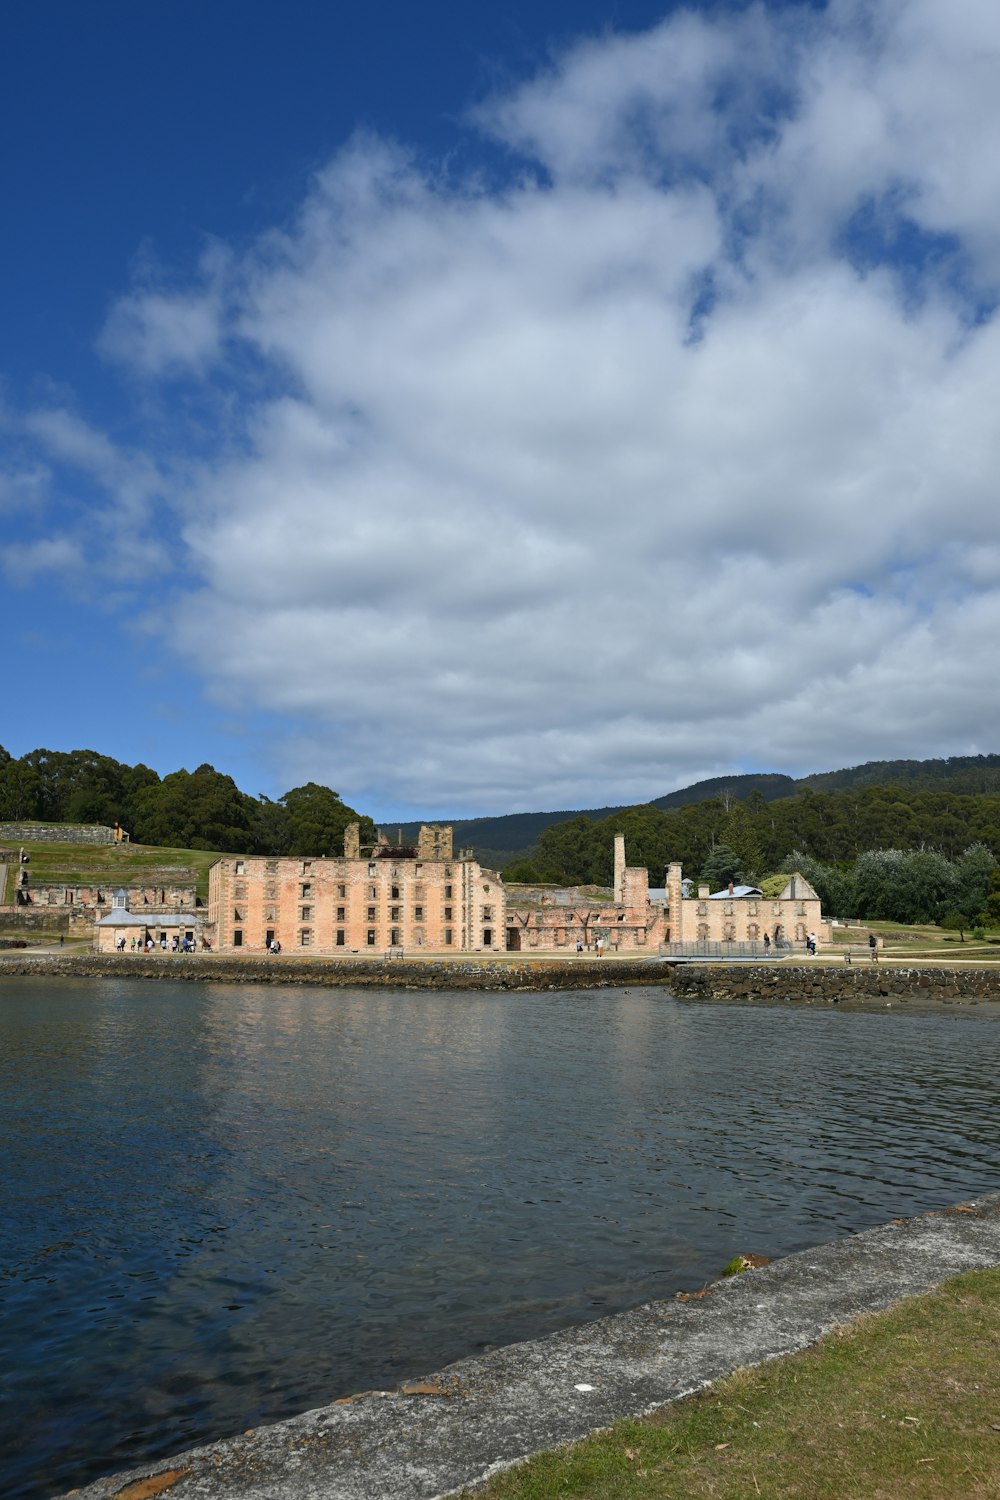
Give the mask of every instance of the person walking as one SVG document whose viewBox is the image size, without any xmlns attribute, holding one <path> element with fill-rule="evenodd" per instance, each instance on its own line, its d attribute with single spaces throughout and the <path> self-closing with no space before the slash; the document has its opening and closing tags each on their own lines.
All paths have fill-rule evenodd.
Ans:
<svg viewBox="0 0 1000 1500">
<path fill-rule="evenodd" d="M 872 962 L 878 963 L 878 940 L 873 932 L 869 937 L 869 947 Z"/>
</svg>

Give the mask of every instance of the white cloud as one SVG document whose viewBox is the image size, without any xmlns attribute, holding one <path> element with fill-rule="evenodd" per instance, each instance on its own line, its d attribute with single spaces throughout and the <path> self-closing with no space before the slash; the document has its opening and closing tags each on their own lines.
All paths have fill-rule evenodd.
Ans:
<svg viewBox="0 0 1000 1500">
<path fill-rule="evenodd" d="M 34 582 L 42 575 L 51 573 L 82 576 L 86 566 L 82 549 L 73 539 L 65 536 L 50 536 L 36 539 L 30 542 L 5 542 L 0 549 L 0 564 L 9 580 L 16 585 L 25 586 Z"/>
<path fill-rule="evenodd" d="M 298 725 L 277 779 L 326 779 L 359 805 L 459 812 L 594 804 L 651 797 L 694 777 L 744 766 L 807 771 L 873 757 L 1000 748 L 1000 716 L 988 693 L 1000 608 L 996 542 L 998 326 L 985 303 L 999 270 L 1000 168 L 985 146 L 1000 126 L 1000 14 L 986 4 L 836 0 L 826 12 L 679 13 L 647 35 L 586 41 L 522 87 L 479 108 L 474 122 L 522 155 L 501 188 L 433 176 L 398 147 L 360 136 L 317 177 L 296 221 L 239 258 L 220 251 L 189 288 L 135 287 L 110 317 L 104 345 L 146 377 L 192 370 L 225 383 L 230 417 L 216 450 L 173 495 L 196 588 L 160 615 L 172 640 L 230 707 L 265 707 Z M 38 437 L 148 508 L 165 464 L 128 462 L 62 413 L 36 419 Z M 888 257 L 884 245 L 915 228 L 952 237 L 956 255 Z M 882 239 L 860 230 L 854 215 L 875 205 Z"/>
<path fill-rule="evenodd" d="M 119 361 L 146 377 L 206 371 L 219 359 L 225 278 L 230 266 L 230 256 L 224 247 L 214 242 L 205 249 L 199 264 L 197 286 L 184 290 L 159 284 L 158 272 L 145 256 L 140 263 L 135 287 L 115 304 L 100 335 L 99 348 L 107 357 Z"/>
</svg>

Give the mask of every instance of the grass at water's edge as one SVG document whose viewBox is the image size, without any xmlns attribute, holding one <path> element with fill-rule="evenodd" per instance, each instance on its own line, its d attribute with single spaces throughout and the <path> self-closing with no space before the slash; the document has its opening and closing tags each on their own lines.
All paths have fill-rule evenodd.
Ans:
<svg viewBox="0 0 1000 1500">
<path fill-rule="evenodd" d="M 578 1444 L 535 1457 L 465 1496 L 492 1500 L 684 1500 L 745 1500 L 749 1497 L 814 1500 L 982 1500 L 1000 1495 L 1000 1267 L 953 1278 L 934 1291 L 835 1331 L 810 1350 L 737 1373 L 698 1396 L 663 1408 L 647 1419 L 625 1421 Z"/>
</svg>

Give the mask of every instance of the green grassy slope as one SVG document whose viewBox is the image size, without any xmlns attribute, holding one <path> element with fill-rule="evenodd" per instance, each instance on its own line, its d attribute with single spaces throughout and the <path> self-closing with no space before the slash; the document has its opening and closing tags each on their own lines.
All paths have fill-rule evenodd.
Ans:
<svg viewBox="0 0 1000 1500">
<path fill-rule="evenodd" d="M 132 844 L 120 845 L 92 845 L 56 842 L 24 844 L 30 857 L 29 872 L 31 884 L 98 884 L 111 887 L 138 885 L 170 887 L 195 885 L 199 898 L 207 900 L 209 867 L 222 855 L 215 851 L 189 850 Z"/>
</svg>

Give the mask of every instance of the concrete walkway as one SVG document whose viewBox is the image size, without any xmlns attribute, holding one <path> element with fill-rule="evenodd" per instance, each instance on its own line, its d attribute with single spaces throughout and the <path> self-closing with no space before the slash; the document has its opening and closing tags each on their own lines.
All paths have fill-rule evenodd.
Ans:
<svg viewBox="0 0 1000 1500">
<path fill-rule="evenodd" d="M 890 1224 L 813 1249 L 712 1286 L 704 1299 L 653 1303 L 572 1330 L 469 1359 L 388 1392 L 371 1392 L 73 1491 L 77 1500 L 133 1500 L 160 1493 L 176 1500 L 427 1500 L 468 1487 L 534 1452 L 570 1442 L 627 1415 L 639 1415 L 688 1394 L 740 1367 L 805 1348 L 834 1326 L 931 1288 L 953 1274 L 1000 1264 L 1000 1192 L 968 1204 Z"/>
</svg>

